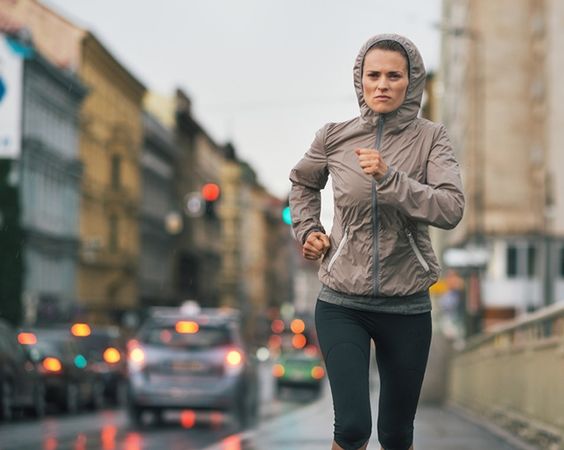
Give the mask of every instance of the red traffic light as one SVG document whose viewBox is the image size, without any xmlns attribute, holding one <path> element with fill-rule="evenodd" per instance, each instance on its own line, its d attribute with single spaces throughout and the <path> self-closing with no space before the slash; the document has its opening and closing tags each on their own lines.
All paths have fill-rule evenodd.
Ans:
<svg viewBox="0 0 564 450">
<path fill-rule="evenodd" d="M 201 193 L 203 199 L 208 202 L 213 202 L 217 200 L 219 198 L 220 194 L 220 188 L 217 184 L 213 183 L 208 183 L 202 186 Z"/>
</svg>

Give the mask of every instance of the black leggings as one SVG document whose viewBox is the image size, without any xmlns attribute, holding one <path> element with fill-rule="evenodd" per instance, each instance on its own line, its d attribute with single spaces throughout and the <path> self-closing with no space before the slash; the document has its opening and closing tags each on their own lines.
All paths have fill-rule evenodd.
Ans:
<svg viewBox="0 0 564 450">
<path fill-rule="evenodd" d="M 335 418 L 334 439 L 344 450 L 357 450 L 369 440 L 372 426 L 370 406 L 369 381 L 370 339 L 374 340 L 376 347 L 376 359 L 380 380 L 379 408 L 377 428 L 380 443 L 385 450 L 407 450 L 412 445 L 414 419 L 428 357 L 432 329 L 430 313 L 407 315 L 361 311 L 317 300 L 315 318 L 318 337 L 332 391 Z"/>
</svg>

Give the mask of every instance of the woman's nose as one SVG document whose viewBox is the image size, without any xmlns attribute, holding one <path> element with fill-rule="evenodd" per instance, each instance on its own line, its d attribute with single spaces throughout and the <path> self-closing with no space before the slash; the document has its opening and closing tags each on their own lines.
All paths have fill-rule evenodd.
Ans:
<svg viewBox="0 0 564 450">
<path fill-rule="evenodd" d="M 389 85 L 387 81 L 383 80 L 380 80 L 377 86 L 377 89 L 383 91 L 384 91 L 389 89 Z"/>
</svg>

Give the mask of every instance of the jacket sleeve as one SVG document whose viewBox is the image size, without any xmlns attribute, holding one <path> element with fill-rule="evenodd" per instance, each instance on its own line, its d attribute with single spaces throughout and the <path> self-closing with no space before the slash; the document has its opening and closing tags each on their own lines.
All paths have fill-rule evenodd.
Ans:
<svg viewBox="0 0 564 450">
<path fill-rule="evenodd" d="M 289 200 L 293 228 L 298 242 L 303 244 L 309 233 L 313 231 L 325 231 L 320 221 L 321 203 L 321 197 L 320 190 L 325 187 L 329 174 L 325 149 L 326 125 L 318 131 L 310 148 L 304 156 L 292 170 L 289 177 L 292 184 Z"/>
<path fill-rule="evenodd" d="M 427 162 L 425 185 L 408 177 L 406 173 L 397 170 L 392 167 L 386 175 L 378 184 L 378 203 L 393 206 L 411 219 L 429 224 L 444 229 L 453 229 L 462 218 L 465 202 L 462 187 L 459 164 L 456 160 L 448 137 L 445 128 L 441 125 L 434 140 Z"/>
</svg>

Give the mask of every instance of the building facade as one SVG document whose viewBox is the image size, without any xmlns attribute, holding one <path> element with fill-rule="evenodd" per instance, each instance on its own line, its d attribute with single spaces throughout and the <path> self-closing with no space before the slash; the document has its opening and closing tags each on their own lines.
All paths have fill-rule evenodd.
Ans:
<svg viewBox="0 0 564 450">
<path fill-rule="evenodd" d="M 145 91 L 144 86 L 118 62 L 93 34 L 75 25 L 36 0 L 22 0 L 14 1 L 0 0 L 4 12 L 22 22 L 31 30 L 38 48 L 53 64 L 66 68 L 77 74 L 88 89 L 89 94 L 83 103 L 81 111 L 79 144 L 81 161 L 84 168 L 81 186 L 79 229 L 80 239 L 80 261 L 77 278 L 79 304 L 93 320 L 115 321 L 123 312 L 136 308 L 138 304 L 137 265 L 139 253 L 139 233 L 138 220 L 140 196 L 140 164 L 142 133 L 142 101 Z"/>
<path fill-rule="evenodd" d="M 462 165 L 467 207 L 462 223 L 451 236 L 450 245 L 484 248 L 490 253 L 483 271 L 481 293 L 486 322 L 536 308 L 564 299 L 564 182 L 557 172 L 564 163 L 564 148 L 562 90 L 559 75 L 564 69 L 564 59 L 560 46 L 564 39 L 564 6 L 561 2 L 545 0 L 503 0 L 492 2 L 485 0 L 448 0 L 443 3 L 442 41 L 442 64 L 440 78 L 441 119 L 446 125 Z"/>
<path fill-rule="evenodd" d="M 1 315 L 16 323 L 30 323 L 61 320 L 71 315 L 76 301 L 76 277 L 79 253 L 78 220 L 82 166 L 79 159 L 78 135 L 80 107 L 86 93 L 85 88 L 76 76 L 51 64 L 34 48 L 31 37 L 21 26 L 13 35 L 0 33 L 2 52 L 0 57 L 2 93 L 1 118 L 1 175 L 0 242 L 2 251 L 0 300 L 3 306 Z M 9 125 L 4 113 L 14 118 L 17 131 L 4 129 Z M 13 144 L 11 156 L 6 153 L 10 140 Z M 14 59 L 19 60 L 17 69 L 10 67 Z M 2 28 L 7 22 L 4 17 L 0 17 Z M 7 100 L 5 93 L 18 96 Z M 18 104 L 6 105 L 14 100 Z"/>
<path fill-rule="evenodd" d="M 215 201 L 207 202 L 203 200 L 202 191 L 205 185 L 213 185 L 221 191 L 221 173 L 225 160 L 223 147 L 217 144 L 192 115 L 190 98 L 182 91 L 178 89 L 172 101 L 164 102 L 163 108 L 169 111 L 164 115 L 169 117 L 164 119 L 165 124 L 172 119 L 179 155 L 175 190 L 177 201 L 182 207 L 184 215 L 184 227 L 177 237 L 177 247 L 174 278 L 177 298 L 184 300 L 193 299 L 205 306 L 219 306 L 221 302 L 221 284 L 223 244 L 221 222 L 219 211 L 223 200 L 221 192 Z"/>
<path fill-rule="evenodd" d="M 145 87 L 122 67 L 94 36 L 88 32 L 80 42 L 81 54 L 80 75 L 91 91 L 81 110 L 81 133 L 80 138 L 81 158 L 85 167 L 83 180 L 80 219 L 80 232 L 82 247 L 78 284 L 80 301 L 86 309 L 101 320 L 115 320 L 124 312 L 138 308 L 138 264 L 140 252 L 139 219 L 141 188 L 142 103 Z"/>
<path fill-rule="evenodd" d="M 175 176 L 178 153 L 172 132 L 166 128 L 151 114 L 144 113 L 144 137 L 143 152 L 141 160 L 142 171 L 141 230 L 141 246 L 139 276 L 140 302 L 142 306 L 150 306 L 175 304 L 177 299 L 174 291 L 173 276 L 176 236 L 182 231 L 183 221 L 175 194 Z"/>
<path fill-rule="evenodd" d="M 86 90 L 75 76 L 52 65 L 36 52 L 33 57 L 25 60 L 24 71 L 22 149 L 20 164 L 21 223 L 24 234 L 24 279 L 22 296 L 28 321 L 37 322 L 61 319 L 72 314 L 77 298 L 76 278 L 79 259 L 79 212 L 80 190 L 83 168 L 79 155 L 79 112 Z"/>
</svg>

